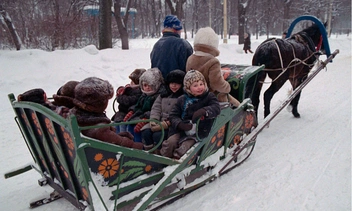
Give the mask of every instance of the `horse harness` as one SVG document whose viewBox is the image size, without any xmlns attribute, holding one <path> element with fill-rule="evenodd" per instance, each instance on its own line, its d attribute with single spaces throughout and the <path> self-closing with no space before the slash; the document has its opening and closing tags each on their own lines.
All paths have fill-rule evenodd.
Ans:
<svg viewBox="0 0 352 211">
<path fill-rule="evenodd" d="M 273 38 L 266 41 L 274 41 L 276 46 L 277 47 L 280 60 L 281 68 L 272 69 L 268 69 L 264 68 L 263 70 L 268 71 L 273 71 L 282 70 L 282 71 L 276 78 L 271 81 L 271 83 L 275 81 L 282 75 L 290 68 L 294 67 L 294 72 L 296 72 L 296 67 L 300 64 L 306 65 L 307 66 L 312 68 L 313 64 L 307 64 L 306 61 L 311 58 L 311 57 L 316 55 L 315 50 L 315 46 L 312 40 L 305 32 L 301 32 L 296 34 L 292 36 L 296 41 L 305 45 L 309 47 L 308 48 L 311 53 L 306 59 L 302 60 L 298 58 L 296 58 L 296 55 L 295 50 L 291 42 L 288 42 L 290 45 L 293 52 L 294 59 L 290 62 L 286 68 L 284 68 L 280 47 L 278 46 L 277 39 Z M 298 74 L 293 74 L 295 75 L 291 78 L 295 78 Z M 292 65 L 290 64 L 297 61 L 299 61 L 298 62 Z"/>
</svg>

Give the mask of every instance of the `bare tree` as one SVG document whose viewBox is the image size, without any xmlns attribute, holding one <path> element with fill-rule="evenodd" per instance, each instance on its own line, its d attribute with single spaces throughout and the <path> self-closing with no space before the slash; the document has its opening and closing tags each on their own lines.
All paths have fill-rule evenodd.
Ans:
<svg viewBox="0 0 352 211">
<path fill-rule="evenodd" d="M 99 8 L 100 10 L 99 15 L 100 13 L 99 30 L 99 49 L 113 48 L 112 47 L 112 38 L 111 19 L 111 8 L 112 4 L 111 0 L 100 0 Z"/>
<path fill-rule="evenodd" d="M 285 0 L 284 3 L 283 17 L 283 21 L 282 30 L 283 32 L 287 30 L 289 26 L 290 8 L 293 2 L 292 0 Z"/>
<path fill-rule="evenodd" d="M 13 24 L 9 15 L 0 3 L 0 13 L 7 27 L 15 45 L 16 46 L 16 50 L 20 50 L 21 48 L 21 41 L 20 37 L 19 37 L 15 27 Z"/>
<path fill-rule="evenodd" d="M 129 48 L 128 35 L 127 22 L 128 24 L 129 11 L 131 6 L 132 0 L 128 0 L 126 6 L 124 13 L 124 17 L 122 18 L 120 14 L 121 8 L 121 4 L 120 0 L 115 0 L 114 3 L 114 16 L 116 21 L 122 44 L 122 49 L 124 50 L 128 50 Z"/>
<path fill-rule="evenodd" d="M 248 0 L 238 0 L 238 36 L 239 40 L 238 42 L 239 44 L 243 44 L 244 42 L 244 36 L 245 28 L 246 22 L 245 24 L 246 18 L 246 13 L 248 4 Z"/>
<path fill-rule="evenodd" d="M 0 48 L 11 48 L 15 49 L 32 48 L 51 50 L 73 48 L 80 48 L 90 44 L 100 46 L 99 34 L 108 33 L 111 25 L 111 37 L 106 38 L 108 42 L 119 35 L 124 49 L 128 49 L 128 42 L 130 31 L 135 26 L 137 35 L 141 34 L 143 38 L 154 36 L 160 36 L 162 21 L 166 14 L 175 14 L 182 21 L 185 33 L 187 28 L 191 27 L 195 33 L 201 27 L 211 26 L 218 34 L 222 34 L 222 11 L 221 0 L 147 0 L 140 1 L 128 0 L 110 0 L 112 3 L 121 2 L 120 9 L 125 5 L 128 12 L 131 7 L 135 7 L 137 12 L 134 19 L 127 22 L 127 18 L 131 19 L 131 12 L 125 15 L 114 13 L 120 16 L 118 21 L 106 25 L 106 29 L 101 28 L 100 17 L 97 13 L 99 4 L 109 0 L 16 0 L 0 0 L 2 8 L 0 16 L 0 35 L 1 39 Z M 242 37 L 245 31 L 259 35 L 267 34 L 267 36 L 280 35 L 294 19 L 302 15 L 314 15 L 324 22 L 331 18 L 331 28 L 334 33 L 351 33 L 351 0 L 345 0 L 236 0 L 227 0 L 228 6 L 229 34 L 239 34 L 239 43 L 243 43 Z M 107 18 L 111 17 L 111 7 L 107 9 Z M 305 25 L 301 24 L 296 27 L 298 31 Z"/>
</svg>

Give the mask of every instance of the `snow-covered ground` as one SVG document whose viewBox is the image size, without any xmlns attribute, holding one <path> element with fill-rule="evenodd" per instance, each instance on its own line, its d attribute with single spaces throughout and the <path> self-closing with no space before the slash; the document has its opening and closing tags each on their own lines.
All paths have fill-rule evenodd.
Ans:
<svg viewBox="0 0 352 211">
<path fill-rule="evenodd" d="M 351 40 L 351 36 L 333 34 L 329 40 L 331 50 L 340 49 L 340 54 L 303 90 L 299 106 L 301 118 L 297 119 L 284 109 L 271 123 L 270 127 L 263 130 L 258 137 L 256 146 L 250 158 L 242 165 L 212 182 L 168 206 L 162 207 L 163 211 L 186 210 L 217 211 L 240 210 L 310 210 L 351 211 Z M 94 76 L 108 80 L 116 88 L 129 82 L 128 74 L 136 68 L 150 68 L 149 54 L 156 39 L 130 39 L 130 51 L 117 48 L 99 51 L 93 45 L 77 50 L 69 50 L 46 52 L 40 50 L 0 51 L 0 114 L 1 118 L 0 137 L 0 175 L 33 161 L 14 120 L 14 114 L 6 94 L 13 93 L 17 95 L 33 88 L 43 88 L 49 96 L 56 92 L 58 88 L 68 80 L 82 80 L 87 77 Z M 13 211 L 29 210 L 29 201 L 47 195 L 53 190 L 49 187 L 41 187 L 36 183 L 40 176 L 36 171 L 33 170 L 9 179 L 0 178 L 0 210 Z M 232 37 L 227 44 L 220 44 L 219 48 L 221 53 L 219 58 L 222 63 L 241 64 L 251 64 L 252 54 L 244 54 L 241 45 L 237 45 L 237 37 Z M 48 210 L 57 211 L 78 210 L 63 198 L 47 205 L 34 209 L 38 211 Z M 272 109 L 279 105 L 286 97 L 290 87 L 288 83 L 273 97 Z M 262 37 L 256 41 L 252 36 L 252 51 L 266 38 Z M 110 104 L 107 111 L 108 117 L 114 113 Z M 259 121 L 262 121 L 262 106 L 259 112 Z"/>
</svg>

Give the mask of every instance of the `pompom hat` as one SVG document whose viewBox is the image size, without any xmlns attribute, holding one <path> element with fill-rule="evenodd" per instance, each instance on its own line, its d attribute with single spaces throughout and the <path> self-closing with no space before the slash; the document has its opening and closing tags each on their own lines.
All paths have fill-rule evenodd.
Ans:
<svg viewBox="0 0 352 211">
<path fill-rule="evenodd" d="M 187 72 L 184 78 L 184 91 L 192 95 L 190 88 L 192 84 L 193 83 L 199 81 L 203 81 L 205 86 L 205 88 L 206 92 L 208 89 L 206 81 L 202 73 L 196 70 L 191 70 Z"/>
<path fill-rule="evenodd" d="M 169 15 L 165 17 L 164 22 L 164 28 L 172 28 L 178 31 L 178 30 L 182 30 L 182 26 L 181 22 L 176 16 L 172 15 Z"/>
<path fill-rule="evenodd" d="M 91 112 L 100 113 L 104 112 L 108 104 L 109 99 L 113 98 L 114 92 L 113 86 L 107 81 L 96 77 L 89 77 L 78 83 L 75 89 L 75 98 L 73 101 L 74 105 L 79 108 Z"/>
<path fill-rule="evenodd" d="M 219 41 L 219 37 L 211 27 L 207 27 L 203 28 L 200 28 L 196 34 L 194 40 L 194 46 L 198 44 L 201 44 L 210 46 L 216 49 L 216 50 L 218 49 Z"/>
</svg>

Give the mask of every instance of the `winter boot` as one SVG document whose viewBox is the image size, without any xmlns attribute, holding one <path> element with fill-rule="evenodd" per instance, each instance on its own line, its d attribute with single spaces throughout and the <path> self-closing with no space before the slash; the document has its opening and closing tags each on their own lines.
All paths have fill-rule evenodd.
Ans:
<svg viewBox="0 0 352 211">
<path fill-rule="evenodd" d="M 179 159 L 195 144 L 195 140 L 193 139 L 189 139 L 184 141 L 183 141 L 180 146 L 176 149 L 175 150 L 173 154 L 173 156 L 175 159 Z"/>
<path fill-rule="evenodd" d="M 144 145 L 144 150 L 147 151 L 148 151 L 154 147 L 154 145 L 152 144 L 150 145 Z"/>
</svg>

